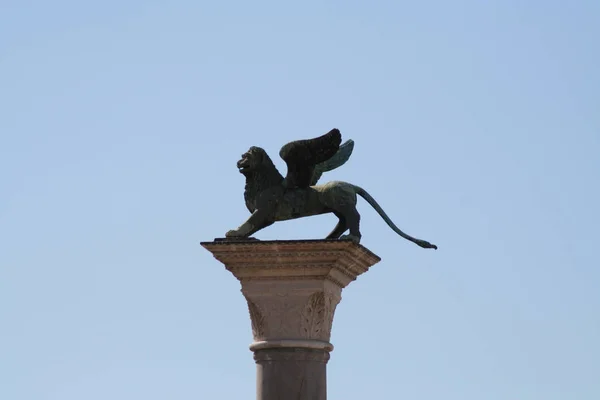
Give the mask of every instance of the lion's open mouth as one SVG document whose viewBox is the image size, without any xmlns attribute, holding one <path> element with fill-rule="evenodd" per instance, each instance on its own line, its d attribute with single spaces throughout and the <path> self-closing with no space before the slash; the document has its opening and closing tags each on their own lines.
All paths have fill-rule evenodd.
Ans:
<svg viewBox="0 0 600 400">
<path fill-rule="evenodd" d="M 249 168 L 250 166 L 250 164 L 247 158 L 243 157 L 245 158 L 243 158 L 237 162 L 237 167 L 239 170 L 239 172 L 243 172 Z"/>
</svg>

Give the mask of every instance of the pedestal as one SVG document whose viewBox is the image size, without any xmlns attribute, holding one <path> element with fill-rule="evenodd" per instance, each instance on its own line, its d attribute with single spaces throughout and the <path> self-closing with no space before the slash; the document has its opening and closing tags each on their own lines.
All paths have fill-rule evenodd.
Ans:
<svg viewBox="0 0 600 400">
<path fill-rule="evenodd" d="M 217 240 L 200 244 L 208 250 L 241 282 L 242 292 L 248 303 L 254 341 L 250 346 L 257 364 L 257 400 L 326 400 L 326 365 L 334 346 L 329 342 L 335 309 L 341 299 L 341 290 L 381 259 L 364 247 L 351 241 L 331 240 L 265 241 L 250 240 L 241 241 Z"/>
</svg>

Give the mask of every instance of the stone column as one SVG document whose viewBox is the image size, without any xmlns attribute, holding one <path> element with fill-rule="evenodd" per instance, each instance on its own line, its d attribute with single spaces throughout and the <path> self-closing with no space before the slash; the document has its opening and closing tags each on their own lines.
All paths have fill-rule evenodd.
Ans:
<svg viewBox="0 0 600 400">
<path fill-rule="evenodd" d="M 213 242 L 202 242 L 202 246 L 209 250 L 241 283 L 241 290 L 247 301 L 251 320 L 254 341 L 250 346 L 257 364 L 257 400 L 326 400 L 326 365 L 333 347 L 330 341 L 334 312 L 341 299 L 341 290 L 381 259 L 364 247 L 351 241 L 333 240 L 263 241 L 254 240 L 234 241 L 217 239 Z"/>
</svg>

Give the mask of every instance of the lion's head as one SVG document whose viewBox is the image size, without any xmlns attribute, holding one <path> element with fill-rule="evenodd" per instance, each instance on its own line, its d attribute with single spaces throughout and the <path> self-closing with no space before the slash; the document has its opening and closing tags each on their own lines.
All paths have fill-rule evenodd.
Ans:
<svg viewBox="0 0 600 400">
<path fill-rule="evenodd" d="M 237 162 L 237 166 L 239 170 L 239 172 L 245 175 L 255 172 L 266 162 L 264 161 L 270 160 L 266 152 L 261 148 L 253 146 L 246 153 L 242 154 L 241 159 Z"/>
</svg>

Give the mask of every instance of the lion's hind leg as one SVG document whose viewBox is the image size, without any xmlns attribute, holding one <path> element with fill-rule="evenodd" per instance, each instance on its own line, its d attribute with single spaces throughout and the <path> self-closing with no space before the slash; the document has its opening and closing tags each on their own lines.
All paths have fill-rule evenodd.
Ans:
<svg viewBox="0 0 600 400">
<path fill-rule="evenodd" d="M 336 226 L 333 230 L 326 238 L 327 239 L 338 239 L 348 228 L 347 229 L 346 221 L 342 214 L 340 214 L 336 213 L 336 215 L 339 219 L 339 220 Z"/>
<path fill-rule="evenodd" d="M 360 215 L 356 209 L 357 197 L 354 186 L 344 182 L 331 182 L 322 186 L 321 193 L 321 198 L 324 204 L 331 209 L 339 219 L 345 223 L 339 223 L 328 238 L 350 239 L 358 243 L 361 237 L 360 228 Z M 351 230 L 348 235 L 339 236 L 347 229 Z"/>
<path fill-rule="evenodd" d="M 361 238 L 360 227 L 360 215 L 355 207 L 351 206 L 346 206 L 339 210 L 339 211 L 344 219 L 345 220 L 347 229 L 349 229 L 349 234 L 341 236 L 340 239 L 350 239 L 359 244 Z"/>
</svg>

